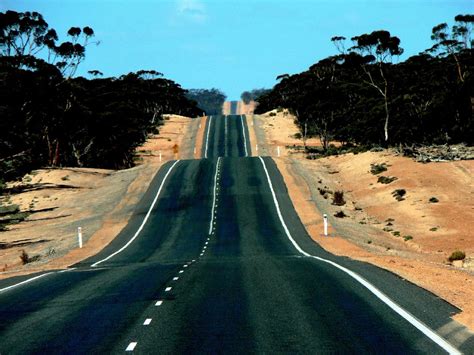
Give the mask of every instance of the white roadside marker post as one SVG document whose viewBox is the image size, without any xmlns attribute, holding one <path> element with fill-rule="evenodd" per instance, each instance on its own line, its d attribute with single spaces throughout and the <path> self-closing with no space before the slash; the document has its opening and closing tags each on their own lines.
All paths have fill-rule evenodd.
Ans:
<svg viewBox="0 0 474 355">
<path fill-rule="evenodd" d="M 159 161 L 162 162 L 162 153 L 160 149 L 159 157 Z"/>
<path fill-rule="evenodd" d="M 83 247 L 82 234 L 82 228 L 80 227 L 78 227 L 78 234 L 77 232 L 78 238 L 79 248 L 82 248 Z"/>
<path fill-rule="evenodd" d="M 256 153 L 258 156 L 258 144 L 256 144 Z"/>
<path fill-rule="evenodd" d="M 277 149 L 277 156 L 280 157 L 280 146 L 278 146 Z"/>
<path fill-rule="evenodd" d="M 327 236 L 328 236 L 328 219 L 327 214 L 323 214 L 324 228 L 324 235 Z"/>
</svg>

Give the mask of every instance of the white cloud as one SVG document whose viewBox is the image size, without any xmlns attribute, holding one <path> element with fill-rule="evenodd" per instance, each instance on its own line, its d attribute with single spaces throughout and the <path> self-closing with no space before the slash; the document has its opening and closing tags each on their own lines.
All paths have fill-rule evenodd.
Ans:
<svg viewBox="0 0 474 355">
<path fill-rule="evenodd" d="M 201 1 L 197 0 L 177 0 L 177 14 L 178 18 L 196 23 L 205 23 L 207 19 L 207 13 L 205 5 Z"/>
</svg>

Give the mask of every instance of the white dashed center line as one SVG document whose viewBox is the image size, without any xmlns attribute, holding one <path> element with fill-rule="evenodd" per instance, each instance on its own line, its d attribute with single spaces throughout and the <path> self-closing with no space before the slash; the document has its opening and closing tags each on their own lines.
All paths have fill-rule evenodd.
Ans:
<svg viewBox="0 0 474 355">
<path fill-rule="evenodd" d="M 130 352 L 134 350 L 137 344 L 137 342 L 131 342 L 127 347 L 125 351 L 126 351 Z"/>
<path fill-rule="evenodd" d="M 151 318 L 147 318 L 144 322 L 143 325 L 147 326 L 148 325 L 151 323 L 152 319 Z"/>
<path fill-rule="evenodd" d="M 160 300 L 156 302 L 155 305 L 156 306 L 160 306 L 164 303 L 162 302 L 164 301 Z"/>
<path fill-rule="evenodd" d="M 174 276 L 173 281 L 177 281 L 179 278 L 180 277 L 175 277 Z"/>
<path fill-rule="evenodd" d="M 168 292 L 172 290 L 172 287 L 167 287 L 165 290 L 165 292 Z"/>
</svg>

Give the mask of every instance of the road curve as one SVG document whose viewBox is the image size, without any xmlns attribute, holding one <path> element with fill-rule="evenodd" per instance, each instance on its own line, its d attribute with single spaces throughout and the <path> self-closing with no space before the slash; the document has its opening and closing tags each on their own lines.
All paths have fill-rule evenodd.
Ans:
<svg viewBox="0 0 474 355">
<path fill-rule="evenodd" d="M 169 162 L 159 171 L 129 224 L 112 243 L 95 256 L 64 272 L 53 272 L 31 282 L 1 291 L 21 279 L 0 283 L 0 353 L 118 353 L 126 351 L 141 353 L 382 353 L 441 353 L 458 351 L 438 344 L 391 308 L 359 281 L 330 262 L 355 272 L 430 329 L 440 329 L 451 323 L 450 315 L 460 311 L 433 295 L 382 269 L 327 253 L 310 239 L 294 210 L 282 178 L 271 158 L 247 158 L 250 148 L 245 120 L 240 116 L 214 116 L 208 120 L 202 154 L 209 159 Z M 470 353 L 474 347 L 472 337 L 456 344 L 461 352 Z"/>
</svg>

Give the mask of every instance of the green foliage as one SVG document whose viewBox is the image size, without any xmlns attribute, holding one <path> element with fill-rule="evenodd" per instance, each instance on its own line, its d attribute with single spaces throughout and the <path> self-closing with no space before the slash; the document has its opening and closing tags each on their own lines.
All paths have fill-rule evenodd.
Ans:
<svg viewBox="0 0 474 355">
<path fill-rule="evenodd" d="M 241 94 L 241 98 L 244 103 L 247 104 L 251 102 L 252 101 L 256 101 L 262 96 L 266 94 L 272 90 L 268 89 L 260 88 L 262 89 L 254 89 L 250 91 L 245 91 Z"/>
<path fill-rule="evenodd" d="M 22 262 L 23 265 L 25 265 L 30 262 L 30 258 L 28 253 L 24 250 L 23 249 L 21 255 L 20 253 L 20 258 Z"/>
<path fill-rule="evenodd" d="M 332 204 L 338 206 L 342 206 L 346 204 L 346 202 L 344 199 L 344 192 L 342 191 L 336 190 L 333 195 L 333 200 Z"/>
<path fill-rule="evenodd" d="M 457 251 L 452 252 L 448 259 L 451 262 L 457 260 L 464 260 L 466 256 L 465 252 L 459 250 L 455 250 Z"/>
<path fill-rule="evenodd" d="M 15 214 L 19 212 L 20 210 L 19 206 L 15 204 L 11 204 L 13 205 L 8 205 L 6 206 L 0 205 L 0 217 L 12 214 Z"/>
<path fill-rule="evenodd" d="M 140 71 L 115 78 L 91 79 L 71 77 L 85 56 L 85 49 L 95 32 L 89 27 L 73 27 L 67 32 L 72 42 L 57 43 L 57 35 L 38 13 L 19 13 L 9 11 L 0 14 L 0 127 L 0 179 L 6 180 L 15 179 L 36 168 L 46 166 L 71 166 L 119 169 L 133 166 L 135 150 L 160 123 L 163 114 L 172 113 L 196 117 L 200 112 L 195 103 L 185 97 L 186 92 L 176 83 L 165 78 L 157 71 Z M 58 61 L 47 62 L 32 55 L 41 50 L 51 50 Z M 28 37 L 32 45 L 20 50 L 16 45 Z M 37 50 L 29 50 L 31 46 Z"/>
<path fill-rule="evenodd" d="M 190 100 L 196 102 L 198 107 L 208 115 L 217 115 L 222 114 L 222 107 L 226 99 L 226 95 L 218 89 L 214 88 L 209 90 L 207 89 L 191 89 L 186 93 L 186 97 Z"/>
<path fill-rule="evenodd" d="M 385 171 L 387 171 L 387 165 L 384 163 L 380 164 L 371 164 L 371 167 L 370 172 L 374 175 L 380 174 L 381 173 Z"/>
<path fill-rule="evenodd" d="M 408 241 L 413 239 L 414 238 L 410 235 L 406 235 L 403 237 L 404 241 Z"/>
<path fill-rule="evenodd" d="M 338 211 L 333 215 L 338 218 L 343 218 L 348 217 L 343 211 Z"/>
<path fill-rule="evenodd" d="M 287 107 L 296 117 L 302 135 L 321 137 L 323 148 L 327 149 L 331 140 L 365 146 L 377 145 L 384 146 L 394 146 L 419 144 L 474 143 L 474 123 L 471 99 L 474 95 L 474 59 L 471 36 L 474 15 L 460 15 L 455 18 L 456 23 L 450 33 L 448 25 L 433 28 L 434 47 L 426 52 L 412 57 L 401 63 L 392 63 L 392 57 L 397 57 L 403 50 L 400 46 L 400 39 L 386 31 L 377 31 L 353 37 L 354 46 L 347 51 L 343 50 L 345 37 L 335 37 L 331 39 L 342 54 L 326 58 L 313 65 L 306 71 L 293 75 L 282 75 L 272 90 L 258 98 L 257 114 L 269 111 L 277 107 Z"/>
<path fill-rule="evenodd" d="M 438 203 L 439 201 L 439 199 L 435 197 L 431 197 L 429 200 L 430 203 Z"/>
<path fill-rule="evenodd" d="M 397 189 L 392 192 L 392 196 L 398 201 L 402 201 L 406 198 L 403 197 L 406 195 L 406 190 L 404 189 Z"/>
<path fill-rule="evenodd" d="M 398 179 L 395 177 L 389 177 L 383 176 L 379 176 L 377 182 L 380 183 L 385 184 L 389 184 Z"/>
</svg>

